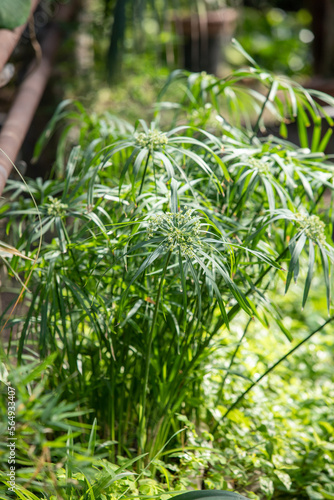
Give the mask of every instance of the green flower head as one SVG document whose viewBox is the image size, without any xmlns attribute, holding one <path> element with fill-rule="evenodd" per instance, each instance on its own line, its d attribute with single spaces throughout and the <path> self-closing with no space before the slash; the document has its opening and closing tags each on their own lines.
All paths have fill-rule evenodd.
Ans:
<svg viewBox="0 0 334 500">
<path fill-rule="evenodd" d="M 64 217 L 68 208 L 68 205 L 63 203 L 58 199 L 51 196 L 49 196 L 49 202 L 47 205 L 47 214 L 54 217 Z"/>
<path fill-rule="evenodd" d="M 251 167 L 251 168 L 256 170 L 261 174 L 266 175 L 270 174 L 270 168 L 271 164 L 267 161 L 264 161 L 253 157 L 248 159 L 248 162 Z"/>
<path fill-rule="evenodd" d="M 168 143 L 168 138 L 166 134 L 157 130 L 149 130 L 148 133 L 140 133 L 135 135 L 136 142 L 139 146 L 144 147 L 151 149 L 155 149 L 163 146 Z"/>
<path fill-rule="evenodd" d="M 195 252 L 196 246 L 201 246 L 200 235 L 200 218 L 193 215 L 194 210 L 190 209 L 185 209 L 184 211 L 176 213 L 167 212 L 167 213 L 151 217 L 148 223 L 147 234 L 149 238 L 165 236 L 165 249 L 171 251 L 180 249 L 181 253 L 189 257 L 193 257 Z"/>
<path fill-rule="evenodd" d="M 311 216 L 299 213 L 296 216 L 297 223 L 301 229 L 305 232 L 306 236 L 315 242 L 319 242 L 322 245 L 326 243 L 326 239 L 324 229 L 325 231 L 325 225 L 323 221 L 321 221 L 319 217 L 315 215 L 311 215 Z"/>
</svg>

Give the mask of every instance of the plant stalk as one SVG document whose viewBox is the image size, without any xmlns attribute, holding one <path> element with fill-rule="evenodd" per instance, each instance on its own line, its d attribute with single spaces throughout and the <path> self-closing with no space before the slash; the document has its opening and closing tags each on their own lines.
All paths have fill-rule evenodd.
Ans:
<svg viewBox="0 0 334 500">
<path fill-rule="evenodd" d="M 162 287 L 166 273 L 167 269 L 171 256 L 171 250 L 168 253 L 160 280 L 153 316 L 152 323 L 149 333 L 147 347 L 145 370 L 144 380 L 144 384 L 142 396 L 141 414 L 140 418 L 139 427 L 139 454 L 143 453 L 145 445 L 145 439 L 146 435 L 145 428 L 145 415 L 147 395 L 148 382 L 149 374 L 150 362 L 152 347 L 153 336 L 158 315 L 159 306 L 161 295 Z"/>
<path fill-rule="evenodd" d="M 141 194 L 144 183 L 145 178 L 148 166 L 149 159 L 151 155 L 150 151 L 147 156 L 145 164 L 144 171 L 143 175 L 139 192 L 139 197 Z"/>
</svg>

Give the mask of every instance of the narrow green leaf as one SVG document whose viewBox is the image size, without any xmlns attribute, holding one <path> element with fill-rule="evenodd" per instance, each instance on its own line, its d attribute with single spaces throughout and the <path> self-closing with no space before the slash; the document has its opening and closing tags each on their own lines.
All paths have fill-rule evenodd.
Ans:
<svg viewBox="0 0 334 500">
<path fill-rule="evenodd" d="M 62 198 L 62 200 L 65 200 L 68 192 L 77 163 L 80 157 L 80 146 L 77 146 L 72 149 L 66 166 L 66 170 L 65 183 Z"/>
<path fill-rule="evenodd" d="M 298 133 L 299 138 L 301 147 L 304 148 L 309 148 L 309 144 L 308 140 L 307 129 L 306 127 L 309 126 L 309 121 L 305 112 L 302 106 L 298 105 L 297 123 Z"/>
<path fill-rule="evenodd" d="M 321 257 L 325 282 L 326 288 L 326 295 L 327 303 L 328 315 L 330 310 L 331 293 L 330 276 L 330 272 L 328 258 L 324 249 L 322 245 L 318 242 L 317 243 L 321 253 Z"/>
<path fill-rule="evenodd" d="M 265 187 L 265 188 L 267 195 L 270 212 L 275 210 L 275 198 L 273 188 L 269 180 L 264 177 L 262 177 L 262 181 Z"/>
<path fill-rule="evenodd" d="M 70 99 L 68 99 L 61 102 L 57 107 L 52 117 L 47 126 L 38 140 L 36 144 L 34 149 L 33 162 L 37 161 L 44 147 L 52 135 L 54 131 L 56 126 L 61 119 L 67 115 L 67 112 L 62 111 L 72 102 Z"/>
<path fill-rule="evenodd" d="M 171 212 L 176 214 L 178 211 L 178 196 L 177 192 L 179 184 L 180 183 L 173 178 L 171 182 L 171 202 L 170 200 L 171 206 Z"/>
<path fill-rule="evenodd" d="M 318 150 L 320 152 L 324 152 L 326 148 L 333 133 L 333 129 L 331 128 L 329 128 L 326 132 L 324 136 L 319 145 Z"/>
<path fill-rule="evenodd" d="M 154 154 L 154 160 L 156 160 L 156 159 L 162 162 L 165 168 L 168 175 L 168 180 L 172 178 L 174 178 L 175 175 L 173 166 L 171 162 L 168 157 L 164 154 L 160 152 L 155 151 Z"/>
<path fill-rule="evenodd" d="M 202 306 L 202 301 L 200 284 L 197 276 L 196 271 L 192 263 L 188 257 L 187 260 L 188 258 L 189 269 L 194 281 L 195 286 L 197 294 L 198 308 L 198 320 L 201 316 Z"/>
<path fill-rule="evenodd" d="M 260 70 L 260 67 L 253 58 L 249 55 L 238 41 L 234 38 L 233 38 L 231 42 L 234 47 L 244 56 L 247 61 L 251 63 L 254 67 Z"/>
<path fill-rule="evenodd" d="M 307 277 L 305 282 L 304 291 L 303 295 L 302 308 L 304 308 L 308 296 L 311 283 L 313 275 L 313 270 L 314 266 L 315 256 L 314 244 L 312 240 L 310 238 L 309 243 L 309 257 L 308 270 Z"/>
<path fill-rule="evenodd" d="M 224 302 L 222 298 L 221 294 L 216 283 L 212 280 L 212 286 L 215 292 L 215 293 L 218 303 L 224 322 L 227 328 L 229 329 L 229 322 L 225 307 Z"/>
<path fill-rule="evenodd" d="M 313 129 L 312 141 L 311 144 L 311 151 L 313 152 L 317 152 L 320 144 L 322 127 L 321 124 L 321 117 L 317 116 L 315 121 Z"/>
<path fill-rule="evenodd" d="M 303 249 L 307 239 L 305 233 L 302 233 L 294 246 L 291 258 L 289 265 L 288 273 L 286 282 L 285 293 L 288 291 L 293 274 L 298 263 L 301 252 Z"/>
<path fill-rule="evenodd" d="M 90 435 L 89 439 L 87 452 L 89 456 L 94 456 L 94 454 L 96 443 L 96 438 L 97 424 L 97 420 L 95 417 L 94 419 Z"/>
<path fill-rule="evenodd" d="M 289 330 L 288 331 L 284 325 L 281 320 L 276 317 L 275 320 L 275 321 L 280 329 L 289 341 L 292 342 L 293 338 Z"/>
<path fill-rule="evenodd" d="M 182 256 L 180 248 L 179 247 L 178 258 L 179 266 L 181 278 L 182 293 L 183 299 L 183 312 L 182 310 L 184 325 L 184 329 L 185 327 L 187 312 L 187 293 L 186 280 L 186 276 L 185 269 L 184 269 Z"/>
<path fill-rule="evenodd" d="M 124 302 L 127 295 L 131 286 L 141 273 L 147 269 L 154 261 L 164 253 L 166 252 L 165 248 L 163 244 L 162 244 L 150 254 L 141 265 L 137 271 L 132 278 L 129 284 L 126 289 L 123 293 L 121 299 L 121 310 L 122 312 Z"/>
<path fill-rule="evenodd" d="M 141 150 L 136 157 L 135 162 L 134 160 L 133 171 L 134 179 L 136 180 L 137 175 L 142 164 L 144 160 L 147 156 L 149 153 L 148 149 L 146 148 L 145 148 Z M 127 162 L 124 168 L 126 168 L 125 173 L 127 169 L 129 165 L 128 162 Z M 123 178 L 125 174 L 124 172 L 124 175 L 122 171 L 122 173 Z M 132 154 L 130 158 L 132 159 Z"/>
</svg>

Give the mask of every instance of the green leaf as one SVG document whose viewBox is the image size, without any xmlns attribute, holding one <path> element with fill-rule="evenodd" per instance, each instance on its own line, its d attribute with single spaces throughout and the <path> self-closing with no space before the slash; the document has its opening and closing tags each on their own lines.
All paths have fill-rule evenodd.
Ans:
<svg viewBox="0 0 334 500">
<path fill-rule="evenodd" d="M 122 306 L 123 306 L 126 297 L 131 286 L 141 273 L 147 269 L 154 261 L 164 253 L 166 252 L 164 245 L 162 244 L 149 255 L 141 265 L 137 271 L 132 278 L 129 284 L 126 289 L 122 295 L 121 302 Z"/>
<path fill-rule="evenodd" d="M 291 478 L 290 478 L 289 474 L 286 473 L 280 470 L 275 470 L 274 472 L 279 479 L 284 485 L 287 490 L 290 490 L 292 482 Z"/>
<path fill-rule="evenodd" d="M 27 22 L 31 7 L 31 0 L 14 0 L 6 1 L 6 0 L 1 2 L 0 7 L 0 29 L 5 29 L 12 30 L 19 26 L 20 26 Z"/>
<path fill-rule="evenodd" d="M 24 377 L 24 373 L 21 374 L 21 378 L 20 383 L 21 381 L 22 385 L 26 385 L 33 381 L 33 380 L 37 380 L 40 375 L 46 372 L 46 369 L 51 366 L 52 366 L 58 354 L 59 353 L 53 353 L 47 357 L 42 363 L 34 363 L 29 370 L 29 374 L 25 376 Z M 24 369 L 26 368 L 25 366 Z"/>
<path fill-rule="evenodd" d="M 34 149 L 33 162 L 37 161 L 44 147 L 52 135 L 56 127 L 60 120 L 66 116 L 70 112 L 64 110 L 73 100 L 68 99 L 61 102 L 57 107 L 52 117 L 47 126 L 38 140 L 36 144 Z"/>
<path fill-rule="evenodd" d="M 256 62 L 245 50 L 242 46 L 237 40 L 233 38 L 232 41 L 231 40 L 233 46 L 245 57 L 247 61 L 251 63 L 255 68 L 260 69 L 260 67 Z"/>
<path fill-rule="evenodd" d="M 289 267 L 286 283 L 285 294 L 288 290 L 290 285 L 293 274 L 294 273 L 299 261 L 300 254 L 303 249 L 307 239 L 306 234 L 302 233 L 299 238 L 296 244 L 292 246 L 293 248 L 292 254 L 290 262 Z"/>
<path fill-rule="evenodd" d="M 222 297 L 218 288 L 218 287 L 214 281 L 212 281 L 212 286 L 215 292 L 215 293 L 218 303 L 224 322 L 227 328 L 229 329 L 229 322 L 225 307 Z"/>
<path fill-rule="evenodd" d="M 75 146 L 72 150 L 70 154 L 66 168 L 66 173 L 65 184 L 62 199 L 65 200 L 68 192 L 77 163 L 80 157 L 80 146 Z"/>
<path fill-rule="evenodd" d="M 181 251 L 179 246 L 178 259 L 181 278 L 182 293 L 183 299 L 183 311 L 182 311 L 184 323 L 184 330 L 186 326 L 187 306 L 187 296 L 186 279 L 185 266 L 184 268 L 183 263 Z"/>
<path fill-rule="evenodd" d="M 171 182 L 171 212 L 176 214 L 178 211 L 178 198 L 177 191 L 179 183 L 173 178 Z"/>
<path fill-rule="evenodd" d="M 321 152 L 325 151 L 326 148 L 333 133 L 333 129 L 331 128 L 329 128 L 326 132 L 320 143 L 318 147 L 318 151 Z"/>
<path fill-rule="evenodd" d="M 298 105 L 297 124 L 299 140 L 302 148 L 308 148 L 309 146 L 307 131 L 306 127 L 310 125 L 306 114 L 305 111 L 301 105 Z"/>
<path fill-rule="evenodd" d="M 133 173 L 135 180 L 136 178 L 138 173 L 141 165 L 142 165 L 144 158 L 146 158 L 148 154 L 149 156 L 149 151 L 147 148 L 143 148 L 138 154 L 134 162 L 133 169 Z M 122 173 L 122 178 L 124 175 L 122 171 Z M 132 154 L 130 158 L 132 159 Z M 127 166 L 128 166 L 127 162 L 126 165 Z"/>
<path fill-rule="evenodd" d="M 275 209 L 275 198 L 273 188 L 271 184 L 267 179 L 263 177 L 262 179 L 267 195 L 269 206 L 270 211 L 274 211 Z"/>
<path fill-rule="evenodd" d="M 321 124 L 321 117 L 319 116 L 317 117 L 316 118 L 315 123 L 313 129 L 312 141 L 311 146 L 311 151 L 313 152 L 317 152 L 320 144 L 322 127 Z"/>
<path fill-rule="evenodd" d="M 291 343 L 293 339 L 293 338 L 291 334 L 286 328 L 282 322 L 281 320 L 276 317 L 275 320 L 278 326 L 282 332 Z"/>
<path fill-rule="evenodd" d="M 94 419 L 90 435 L 89 439 L 88 448 L 87 453 L 88 451 L 88 455 L 93 456 L 94 456 L 94 452 L 96 444 L 96 438 L 97 424 L 97 420 L 95 417 Z"/>
<path fill-rule="evenodd" d="M 312 240 L 309 240 L 309 257 L 308 270 L 307 277 L 305 283 L 303 296 L 302 307 L 304 308 L 308 295 L 313 275 L 313 270 L 314 266 L 315 256 L 314 244 Z"/>
<path fill-rule="evenodd" d="M 154 160 L 160 160 L 163 164 L 166 170 L 168 175 L 168 179 L 173 178 L 174 178 L 175 172 L 174 174 L 174 169 L 172 164 L 168 157 L 164 154 L 160 152 L 154 151 L 153 158 L 154 156 Z"/>
<path fill-rule="evenodd" d="M 196 273 L 195 268 L 194 268 L 192 263 L 188 257 L 187 258 L 189 265 L 189 269 L 194 281 L 195 286 L 197 294 L 198 306 L 198 318 L 202 317 L 201 316 L 202 304 L 201 289 L 197 274 Z"/>
<path fill-rule="evenodd" d="M 252 315 L 251 309 L 247 299 L 242 292 L 238 287 L 232 280 L 229 275 L 222 263 L 219 263 L 202 250 L 200 250 L 197 252 L 203 255 L 203 256 L 215 265 L 215 269 L 221 274 L 232 293 L 239 304 L 247 313 L 247 314 Z M 194 257 L 199 264 L 207 275 L 210 276 L 211 272 L 196 253 Z"/>
<path fill-rule="evenodd" d="M 227 491 L 219 490 L 201 490 L 199 491 L 193 491 L 174 496 L 173 499 L 182 500 L 205 500 L 209 499 L 224 500 L 234 499 L 235 500 L 247 500 L 247 498 L 237 493 Z"/>
<path fill-rule="evenodd" d="M 330 298 L 331 293 L 330 278 L 329 267 L 328 258 L 324 249 L 322 245 L 318 242 L 318 246 L 320 250 L 321 254 L 321 258 L 323 267 L 324 279 L 325 279 L 326 291 L 327 305 L 328 313 L 329 315 L 330 308 L 330 304 L 331 296 Z"/>
</svg>

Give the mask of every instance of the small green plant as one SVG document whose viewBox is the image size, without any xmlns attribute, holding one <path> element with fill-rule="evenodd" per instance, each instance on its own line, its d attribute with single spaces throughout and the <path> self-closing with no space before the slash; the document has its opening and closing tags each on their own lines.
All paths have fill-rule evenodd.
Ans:
<svg viewBox="0 0 334 500">
<path fill-rule="evenodd" d="M 115 442 L 107 457 L 115 464 L 117 456 L 140 457 L 136 465 L 138 473 L 152 461 L 173 435 L 183 428 L 183 421 L 201 423 L 202 418 L 212 429 L 212 438 L 220 439 L 227 416 L 236 415 L 246 396 L 271 372 L 334 319 L 332 315 L 301 339 L 294 339 L 273 298 L 284 282 L 287 293 L 293 278 L 304 285 L 299 307 L 306 306 L 314 276 L 321 270 L 325 279 L 327 309 L 331 308 L 330 268 L 334 258 L 332 241 L 333 209 L 332 199 L 334 166 L 324 152 L 332 133 L 333 122 L 317 100 L 333 105 L 334 99 L 314 91 L 308 91 L 288 79 L 266 72 L 250 59 L 251 68 L 237 70 L 222 80 L 211 75 L 173 72 L 161 94 L 151 126 L 140 120 L 134 128 L 108 115 L 95 121 L 75 102 L 75 112 L 69 111 L 69 119 L 80 119 L 81 135 L 64 163 L 64 141 L 57 162 L 63 169 L 64 178 L 28 183 L 39 208 L 23 195 L 28 189 L 21 183 L 11 180 L 1 213 L 13 235 L 13 243 L 19 252 L 30 250 L 30 258 L 37 256 L 39 235 L 43 234 L 43 243 L 25 299 L 26 314 L 8 320 L 13 336 L 8 351 L 15 349 L 20 364 L 30 349 L 43 358 L 55 351 L 54 370 L 47 378 L 46 387 L 53 391 L 61 384 L 65 399 L 73 404 L 81 394 L 85 407 L 92 410 L 99 423 L 102 438 Z M 229 358 L 228 373 L 232 373 L 241 344 L 252 321 L 266 329 L 271 320 L 292 345 L 288 352 L 265 367 L 262 374 L 252 375 L 248 387 L 232 398 L 226 394 L 226 376 L 218 375 L 215 406 L 225 410 L 202 413 L 200 405 L 205 397 L 205 374 L 217 349 L 229 341 L 232 322 L 246 320 L 247 327 Z M 265 135 L 265 111 L 279 122 L 282 136 Z M 300 145 L 288 142 L 286 121 L 297 121 Z M 13 255 L 11 268 L 24 277 L 30 267 Z M 262 480 L 266 498 L 272 498 L 270 473 Z M 161 464 L 152 466 L 152 475 L 166 474 Z M 65 117 L 67 102 L 58 109 L 57 116 Z M 56 117 L 43 137 L 47 137 L 56 123 Z M 243 482 L 240 491 L 246 494 L 249 485 Z M 323 133 L 323 120 L 328 122 L 329 130 Z M 173 97 L 177 86 L 178 101 L 167 101 Z M 307 129 L 313 127 L 310 141 Z M 284 471 L 276 468 L 282 480 Z M 87 424 L 89 419 L 82 415 L 81 420 Z"/>
</svg>

